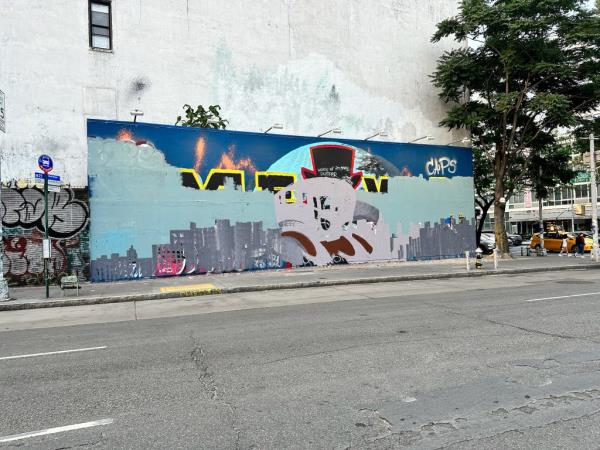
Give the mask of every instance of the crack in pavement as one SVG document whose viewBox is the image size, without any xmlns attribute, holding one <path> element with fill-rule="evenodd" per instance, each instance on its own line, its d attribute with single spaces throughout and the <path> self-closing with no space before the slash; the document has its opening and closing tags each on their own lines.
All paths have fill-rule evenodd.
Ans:
<svg viewBox="0 0 600 450">
<path fill-rule="evenodd" d="M 204 350 L 191 332 L 190 337 L 193 343 L 193 347 L 190 354 L 193 364 L 200 373 L 200 380 L 205 390 L 210 396 L 210 400 L 225 406 L 229 413 L 230 421 L 230 426 L 236 436 L 235 443 L 235 449 L 238 450 L 240 447 L 241 433 L 236 424 L 237 420 L 237 414 L 232 403 L 226 400 L 224 391 L 219 389 L 213 374 L 210 370 L 208 362 L 208 358 Z"/>
<path fill-rule="evenodd" d="M 556 333 L 552 333 L 516 325 L 504 322 L 501 322 L 477 315 L 473 315 L 461 312 L 444 305 L 426 302 L 423 302 L 430 306 L 439 308 L 447 313 L 463 317 L 482 321 L 496 325 L 512 328 L 532 334 L 536 334 L 551 337 L 573 340 L 577 340 L 599 344 L 600 342 L 589 338 Z"/>
<path fill-rule="evenodd" d="M 375 436 L 362 435 L 361 437 L 365 442 L 374 443 L 388 438 L 393 435 L 393 424 L 377 410 L 366 408 L 358 409 L 358 413 L 363 416 L 362 422 L 356 422 L 354 427 L 368 429 L 376 434 Z"/>
<path fill-rule="evenodd" d="M 84 443 L 79 444 L 71 446 L 61 447 L 59 447 L 53 450 L 66 450 L 81 447 L 85 447 L 94 446 L 101 443 L 101 442 L 105 439 L 101 438 L 100 439 L 95 441 Z"/>
<path fill-rule="evenodd" d="M 576 417 L 565 419 L 559 419 L 545 424 L 528 427 L 521 429 L 513 429 L 504 431 L 490 435 L 472 438 L 451 442 L 435 448 L 434 450 L 444 450 L 449 448 L 452 446 L 463 444 L 469 442 L 476 442 L 494 438 L 509 433 L 518 433 L 524 436 L 525 432 L 543 428 L 561 423 L 568 423 L 574 421 L 594 417 L 592 416 L 600 415 L 600 409 Z"/>
<path fill-rule="evenodd" d="M 507 419 L 512 415 L 521 424 L 518 414 L 530 415 L 547 411 L 554 408 L 567 407 L 579 402 L 593 401 L 595 406 L 600 398 L 600 389 L 590 387 L 590 389 L 567 392 L 561 395 L 548 395 L 532 399 L 523 405 L 512 407 L 500 407 L 487 413 L 483 411 L 475 413 L 472 417 L 466 416 L 423 421 L 419 424 L 413 422 L 414 427 L 396 430 L 393 424 L 382 416 L 378 410 L 366 409 L 358 410 L 369 412 L 371 420 L 367 423 L 357 424 L 366 427 L 367 425 L 374 428 L 377 424 L 372 419 L 385 419 L 385 433 L 381 433 L 375 438 L 366 438 L 371 442 L 383 440 L 397 439 L 401 445 L 412 445 L 419 441 L 425 441 L 429 439 L 443 439 L 446 434 L 449 438 L 453 432 L 469 432 L 460 426 L 465 423 L 485 423 L 485 417 L 505 416 L 502 418 Z M 516 429 L 501 430 L 488 436 L 470 438 L 456 441 L 445 444 L 440 449 L 456 444 L 494 437 L 511 431 L 520 432 Z M 600 412 L 600 409 L 575 418 L 562 419 L 547 423 L 523 428 L 523 430 L 545 427 L 563 421 L 567 421 L 586 417 Z M 483 422 L 477 418 L 483 417 Z M 545 416 L 536 416 L 540 418 Z"/>
<path fill-rule="evenodd" d="M 359 344 L 351 346 L 338 348 L 316 352 L 297 355 L 293 355 L 265 362 L 257 365 L 267 365 L 294 359 L 298 359 L 322 355 L 341 352 L 349 350 L 381 345 L 397 344 L 406 344 L 433 341 L 445 341 L 450 338 L 457 339 L 471 339 L 474 337 L 502 337 L 506 334 L 487 334 L 459 337 L 442 335 L 433 337 L 413 339 L 399 339 L 403 334 L 399 334 L 395 332 L 398 337 L 398 339 L 390 340 Z"/>
</svg>

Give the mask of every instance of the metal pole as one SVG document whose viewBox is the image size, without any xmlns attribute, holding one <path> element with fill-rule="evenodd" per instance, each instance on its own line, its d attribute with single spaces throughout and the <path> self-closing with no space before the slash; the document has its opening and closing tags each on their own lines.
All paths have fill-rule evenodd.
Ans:
<svg viewBox="0 0 600 450">
<path fill-rule="evenodd" d="M 9 299 L 9 293 L 8 284 L 6 280 L 3 275 L 3 266 L 2 255 L 0 255 L 0 301 L 7 300 Z M 0 240 L 2 240 L 2 252 L 4 251 L 3 236 L 3 230 L 2 217 L 0 217 Z M 1 180 L 1 171 L 2 155 L 0 151 L 0 205 L 1 203 L 1 193 L 2 189 Z"/>
<path fill-rule="evenodd" d="M 45 240 L 48 245 L 48 249 L 50 248 L 48 238 L 48 177 L 48 173 L 44 171 L 44 192 L 45 214 Z M 49 298 L 49 267 L 50 257 L 44 259 L 44 270 L 45 286 L 46 298 Z"/>
<path fill-rule="evenodd" d="M 592 252 L 592 258 L 598 263 L 598 221 L 597 198 L 596 170 L 594 133 L 589 135 L 590 157 L 591 193 L 592 199 L 591 206 L 593 239 Z"/>
<path fill-rule="evenodd" d="M 470 271 L 470 253 L 469 251 L 465 251 L 466 265 L 467 272 L 468 271 Z"/>
<path fill-rule="evenodd" d="M 544 235 L 543 212 L 543 204 L 541 196 L 538 200 L 539 200 L 539 216 L 540 238 L 540 252 L 538 252 L 538 256 L 542 256 L 544 253 Z M 539 171 L 539 179 L 540 177 L 539 183 L 541 183 L 542 173 L 542 168 L 540 164 Z"/>
<path fill-rule="evenodd" d="M 570 232 L 575 233 L 574 215 L 575 213 L 574 206 L 575 208 L 575 202 L 576 190 L 575 186 L 571 186 L 572 205 L 571 210 L 571 226 L 572 228 Z"/>
</svg>

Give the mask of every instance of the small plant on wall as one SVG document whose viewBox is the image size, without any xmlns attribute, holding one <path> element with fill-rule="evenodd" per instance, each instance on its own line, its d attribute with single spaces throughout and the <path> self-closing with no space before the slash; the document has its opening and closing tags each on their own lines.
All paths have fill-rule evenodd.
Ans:
<svg viewBox="0 0 600 450">
<path fill-rule="evenodd" d="M 186 103 L 183 107 L 185 113 L 184 117 L 178 115 L 175 125 L 180 125 L 190 127 L 204 128 L 225 129 L 228 121 L 220 117 L 220 111 L 221 107 L 218 105 L 212 105 L 205 109 L 202 105 L 198 105 L 195 109 Z"/>
</svg>

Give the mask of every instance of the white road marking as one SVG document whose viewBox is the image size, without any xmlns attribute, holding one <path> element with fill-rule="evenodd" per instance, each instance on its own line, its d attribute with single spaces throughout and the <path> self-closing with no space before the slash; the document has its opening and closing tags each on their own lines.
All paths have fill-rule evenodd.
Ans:
<svg viewBox="0 0 600 450">
<path fill-rule="evenodd" d="M 97 350 L 106 349 L 108 346 L 101 346 L 99 347 L 84 348 L 78 349 L 66 350 L 49 352 L 41 353 L 30 354 L 10 356 L 4 357 L 0 357 L 0 361 L 4 360 L 8 360 L 25 358 L 42 356 L 62 354 L 69 353 L 90 351 Z"/>
<path fill-rule="evenodd" d="M 413 397 L 407 397 L 402 399 L 402 402 L 409 403 L 417 401 L 417 399 Z"/>
<path fill-rule="evenodd" d="M 543 298 L 531 299 L 525 301 L 527 302 L 534 302 L 550 300 L 569 298 L 578 297 L 597 295 L 600 295 L 600 292 L 591 292 L 590 293 L 574 294 L 570 295 L 551 297 Z"/>
<path fill-rule="evenodd" d="M 11 442 L 24 439 L 46 435 L 59 433 L 68 431 L 72 431 L 92 427 L 108 425 L 113 423 L 113 419 L 108 418 L 100 420 L 77 424 L 59 427 L 52 428 L 36 431 L 0 437 L 0 443 Z"/>
</svg>

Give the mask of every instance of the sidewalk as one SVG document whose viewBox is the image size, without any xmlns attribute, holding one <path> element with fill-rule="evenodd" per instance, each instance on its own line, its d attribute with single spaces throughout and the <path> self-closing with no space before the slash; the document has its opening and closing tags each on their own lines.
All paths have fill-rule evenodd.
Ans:
<svg viewBox="0 0 600 450">
<path fill-rule="evenodd" d="M 125 302 L 231 293 L 353 284 L 467 277 L 501 274 L 518 274 L 532 272 L 600 268 L 600 264 L 593 262 L 588 255 L 584 258 L 569 258 L 550 255 L 545 257 L 516 257 L 511 260 L 500 260 L 498 270 L 494 270 L 493 262 L 490 257 L 486 257 L 483 270 L 474 270 L 474 259 L 471 259 L 471 270 L 467 272 L 465 259 L 410 262 L 389 262 L 262 271 L 150 279 L 105 283 L 82 283 L 78 297 L 74 289 L 62 291 L 56 286 L 51 286 L 49 299 L 45 299 L 45 287 L 22 287 L 10 289 L 11 300 L 0 302 L 0 311 L 75 305 Z"/>
</svg>

